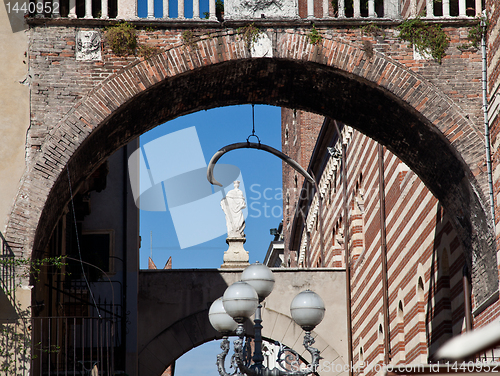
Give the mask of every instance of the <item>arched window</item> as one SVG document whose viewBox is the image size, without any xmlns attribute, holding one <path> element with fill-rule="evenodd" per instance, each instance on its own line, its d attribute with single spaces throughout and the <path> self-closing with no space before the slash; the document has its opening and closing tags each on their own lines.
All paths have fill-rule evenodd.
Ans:
<svg viewBox="0 0 500 376">
<path fill-rule="evenodd" d="M 425 293 L 424 290 L 424 284 L 423 279 L 421 276 L 418 278 L 417 289 L 417 298 L 419 302 L 423 302 Z"/>
</svg>

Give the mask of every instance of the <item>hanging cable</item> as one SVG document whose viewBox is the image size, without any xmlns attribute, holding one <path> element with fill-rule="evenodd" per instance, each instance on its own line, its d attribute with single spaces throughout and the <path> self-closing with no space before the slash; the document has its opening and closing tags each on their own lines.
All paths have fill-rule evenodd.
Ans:
<svg viewBox="0 0 500 376">
<path fill-rule="evenodd" d="M 254 109 L 254 104 L 252 104 L 252 127 L 253 125 L 252 130 L 252 135 L 256 134 L 255 133 L 255 124 Z"/>
<path fill-rule="evenodd" d="M 259 147 L 260 145 L 260 139 L 255 133 L 255 123 L 254 108 L 254 104 L 252 104 L 252 134 L 248 136 L 247 141 L 247 143 L 250 143 L 249 139 L 251 138 L 249 137 L 256 137 L 258 141 Z"/>
<path fill-rule="evenodd" d="M 115 306 L 115 300 L 114 287 L 112 282 L 107 273 L 96 265 L 80 260 L 68 256 L 64 257 L 69 260 L 71 260 L 82 263 L 97 269 L 100 272 L 105 276 L 110 284 L 112 295 L 112 304 L 113 308 L 111 312 L 113 319 L 115 316 L 114 308 Z"/>
<path fill-rule="evenodd" d="M 80 244 L 78 234 L 78 230 L 77 226 L 75 210 L 74 206 L 73 195 L 71 185 L 70 175 L 69 171 L 69 167 L 67 167 L 68 180 L 69 184 L 69 188 L 71 200 L 71 204 L 74 222 L 75 226 L 76 240 L 79 258 L 83 276 L 95 307 L 98 315 L 101 320 L 102 318 L 99 308 L 95 300 L 94 295 L 92 291 L 84 270 L 83 262 L 81 254 Z"/>
</svg>

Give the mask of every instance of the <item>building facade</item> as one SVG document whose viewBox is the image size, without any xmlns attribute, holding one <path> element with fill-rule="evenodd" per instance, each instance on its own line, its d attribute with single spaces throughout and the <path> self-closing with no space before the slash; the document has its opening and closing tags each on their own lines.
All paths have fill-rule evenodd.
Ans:
<svg viewBox="0 0 500 376">
<path fill-rule="evenodd" d="M 468 309 L 465 302 L 470 283 L 469 263 L 446 213 L 441 205 L 414 172 L 389 151 L 374 141 L 346 125 L 320 116 L 291 110 L 283 110 L 283 152 L 292 156 L 310 155 L 308 167 L 316 178 L 322 199 L 320 204 L 315 189 L 287 166 L 282 167 L 285 216 L 283 222 L 286 264 L 307 268 L 334 267 L 348 267 L 347 283 L 351 301 L 350 325 L 352 329 L 352 361 L 360 373 L 374 374 L 377 364 L 420 364 L 435 361 L 434 353 L 446 340 L 465 331 L 474 303 Z M 295 143 L 288 136 L 299 134 Z"/>
<path fill-rule="evenodd" d="M 33 321 L 36 334 L 31 338 L 26 324 L 24 337 L 38 354 L 32 364 L 35 370 L 54 374 L 75 351 L 82 355 L 82 364 L 64 364 L 65 369 L 94 369 L 98 334 L 89 328 L 96 321 L 114 316 L 116 327 L 105 331 L 115 338 L 106 346 L 120 356 L 113 369 L 133 374 L 137 371 L 136 315 L 138 237 L 135 208 L 124 186 L 124 163 L 109 168 L 109 177 L 118 190 L 97 192 L 107 172 L 102 161 L 120 146 L 164 120 L 207 107 L 259 100 L 283 106 L 292 102 L 275 98 L 285 79 L 272 81 L 280 67 L 256 69 L 242 66 L 240 71 L 202 67 L 190 82 L 181 79 L 195 60 L 202 66 L 208 61 L 235 66 L 243 60 L 261 64 L 272 59 L 239 58 L 237 32 L 217 23 L 202 26 L 194 43 L 184 31 L 201 25 L 202 20 L 165 22 L 159 30 L 148 27 L 150 20 L 138 22 L 141 43 L 169 51 L 147 62 L 138 56 L 116 57 L 105 47 L 105 61 L 76 62 L 76 31 L 96 28 L 102 31 L 110 22 L 107 16 L 136 21 L 137 1 L 79 2 L 62 1 L 60 12 L 31 18 L 29 28 L 23 13 L 14 13 L 6 6 L 0 10 L 1 115 L 0 222 L 4 236 L 6 232 L 17 256 L 27 260 L 68 255 L 78 259 L 73 235 L 81 237 L 90 250 L 82 261 L 90 262 L 111 277 L 111 285 L 123 285 L 111 292 L 101 273 L 88 272 L 92 279 L 87 286 L 78 269 L 68 265 L 70 272 L 43 269 L 40 281 L 21 280 L 14 298 Z M 351 361 L 364 373 L 375 372 L 375 365 L 384 363 L 401 364 L 433 361 L 436 348 L 448 338 L 464 331 L 469 324 L 477 328 L 498 318 L 500 311 L 497 292 L 481 307 L 474 301 L 474 290 L 468 294 L 470 264 L 444 209 L 414 173 L 387 150 L 343 124 L 300 111 L 283 110 L 283 150 L 315 175 L 323 200 L 291 170 L 284 169 L 284 245 L 276 244 L 273 250 L 284 255 L 269 262 L 292 267 L 345 267 L 349 272 L 347 278 Z M 466 39 L 466 20 L 451 17 L 480 15 L 481 1 L 428 1 L 419 0 L 381 1 L 347 1 L 348 9 L 336 9 L 330 1 L 299 1 L 299 17 L 346 17 L 350 20 L 338 20 L 339 29 L 326 30 L 332 20 L 324 19 L 325 47 L 339 42 L 337 50 L 357 52 L 360 63 L 353 68 L 369 75 L 373 53 L 389 58 L 381 63 L 422 74 L 430 91 L 434 84 L 477 122 L 481 116 L 479 84 L 468 79 L 467 68 L 477 69 L 481 53 L 469 50 L 456 59 L 450 73 L 422 60 L 416 61 L 407 43 L 365 34 L 351 25 L 370 25 L 362 16 L 392 18 L 391 25 L 397 24 L 399 19 L 418 15 L 426 7 L 427 16 L 451 16 L 443 21 L 456 44 Z M 485 0 L 488 17 L 487 61 L 489 118 L 491 133 L 493 180 L 496 216 L 500 216 L 497 195 L 500 191 L 499 116 L 500 56 L 500 8 L 497 0 Z M 317 61 L 303 65 L 302 57 L 319 51 L 309 45 L 310 20 L 305 20 L 304 27 L 292 32 L 280 30 L 281 45 L 292 43 L 298 57 L 288 57 L 298 75 L 293 87 L 312 79 Z M 180 78 L 162 93 L 178 101 L 157 101 L 157 81 L 170 82 L 168 76 L 178 74 Z M 79 181 L 71 195 L 63 188 L 68 168 Z M 218 83 L 220 77 L 237 77 L 223 91 Z M 486 159 L 471 169 L 476 175 L 487 170 Z M 1 350 L 9 349 L 13 337 L 3 334 Z M 100 203 L 111 203 L 116 210 L 102 211 L 96 218 Z M 447 84 L 451 74 L 459 77 L 457 89 Z M 333 60 L 342 65 L 350 69 L 349 52 L 344 60 Z M 264 19 L 263 26 L 274 36 L 273 24 Z M 297 67 L 310 69 L 310 76 L 300 76 Z M 2 283 L 7 283 L 12 275 L 2 269 Z M 42 164 L 34 164 L 35 156 L 47 154 Z M 105 130 L 93 138 L 83 139 L 96 129 Z M 26 356 L 23 372 L 27 374 L 31 357 Z M 2 248 L 5 253 L 11 249 L 2 236 Z M 259 73 L 249 77 L 236 75 L 248 71 Z M 110 119 L 122 125 L 114 127 L 104 124 Z M 295 98 L 309 98 L 304 92 L 297 92 Z M 51 6 L 58 1 L 35 2 Z M 68 197 L 72 196 L 75 208 L 69 206 Z M 88 305 L 94 290 L 96 302 Z M 231 54 L 235 62 L 223 61 Z M 200 106 L 188 107 L 199 99 Z M 40 242 L 34 245 L 35 232 Z M 154 19 L 153 8 L 147 12 Z"/>
<path fill-rule="evenodd" d="M 72 200 L 68 203 L 58 222 L 47 247 L 36 255 L 38 260 L 48 260 L 40 265 L 40 272 L 32 278 L 32 293 L 31 322 L 33 337 L 31 372 L 49 374 L 89 372 L 94 369 L 101 374 L 137 374 L 137 309 L 139 237 L 139 212 L 134 202 L 128 177 L 128 156 L 139 146 L 137 140 L 120 149 L 105 161 L 80 187 L 76 187 Z M 52 260 L 62 260 L 60 265 Z"/>
</svg>

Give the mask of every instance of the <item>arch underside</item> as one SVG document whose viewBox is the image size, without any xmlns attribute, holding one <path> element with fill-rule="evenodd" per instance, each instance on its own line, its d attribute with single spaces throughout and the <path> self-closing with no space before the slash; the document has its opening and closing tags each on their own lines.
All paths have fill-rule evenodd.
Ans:
<svg viewBox="0 0 500 376">
<path fill-rule="evenodd" d="M 184 354 L 196 347 L 213 340 L 221 339 L 222 335 L 213 329 L 208 320 L 208 308 L 181 319 L 162 331 L 152 340 L 139 350 L 139 357 L 138 362 L 140 375 L 161 375 L 166 368 Z M 277 312 L 263 311 L 264 315 L 272 313 L 273 319 L 279 321 L 281 326 L 289 329 L 278 338 L 274 338 L 265 325 L 262 334 L 263 339 L 271 343 L 278 342 L 296 351 L 303 361 L 309 362 L 311 357 L 302 344 L 304 331 L 288 316 Z M 320 336 L 318 332 L 311 332 L 315 340 L 314 347 L 320 349 L 323 361 L 331 365 L 337 364 L 343 370 L 346 363 L 337 350 L 328 343 L 327 339 Z M 253 329 L 249 320 L 245 324 L 245 333 L 253 338 Z M 233 336 L 229 338 L 231 342 L 238 337 Z M 217 359 L 214 356 L 214 364 Z M 229 352 L 227 359 L 231 356 Z"/>
<path fill-rule="evenodd" d="M 78 186 L 101 162 L 119 148 L 146 131 L 173 118 L 197 111 L 223 106 L 257 103 L 299 109 L 316 113 L 344 122 L 384 145 L 410 167 L 441 202 L 452 220 L 468 260 L 475 260 L 472 266 L 476 300 L 480 302 L 487 300 L 498 284 L 493 230 L 484 207 L 486 202 L 479 185 L 458 151 L 436 127 L 412 106 L 387 90 L 360 76 L 318 63 L 286 59 L 264 58 L 232 60 L 195 69 L 164 79 L 126 101 L 94 128 L 71 156 L 67 165 L 74 186 Z M 54 225 L 69 197 L 68 174 L 62 170 L 50 191 L 39 219 L 33 243 L 33 250 L 41 249 L 47 243 Z"/>
</svg>

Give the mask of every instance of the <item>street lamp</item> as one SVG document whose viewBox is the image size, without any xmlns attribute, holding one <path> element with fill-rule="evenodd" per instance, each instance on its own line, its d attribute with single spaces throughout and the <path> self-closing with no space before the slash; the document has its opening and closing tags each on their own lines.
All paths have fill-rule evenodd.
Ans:
<svg viewBox="0 0 500 376">
<path fill-rule="evenodd" d="M 303 376 L 313 373 L 318 369 L 320 357 L 320 351 L 312 346 L 315 342 L 310 332 L 322 321 L 325 311 L 325 306 L 320 296 L 312 291 L 306 290 L 298 294 L 293 300 L 290 307 L 292 318 L 305 332 L 303 344 L 312 357 L 312 362 L 305 367 L 299 368 L 300 360 L 299 354 L 292 349 L 281 346 L 277 356 L 277 362 L 284 369 L 288 366 L 292 370 L 283 370 L 277 368 L 269 369 L 263 365 L 262 342 L 261 330 L 262 330 L 261 303 L 272 291 L 275 282 L 273 274 L 268 267 L 258 262 L 247 267 L 242 274 L 241 281 L 235 283 L 227 288 L 222 298 L 217 299 L 212 305 L 209 311 L 209 318 L 213 327 L 224 335 L 221 347 L 223 352 L 217 356 L 217 364 L 220 376 Z M 254 313 L 254 353 L 251 357 L 249 338 L 243 346 L 244 332 L 243 323 Z M 234 354 L 231 360 L 231 366 L 236 370 L 231 374 L 226 372 L 224 362 L 229 349 L 228 335 L 235 329 L 238 337 L 234 342 Z"/>
</svg>

